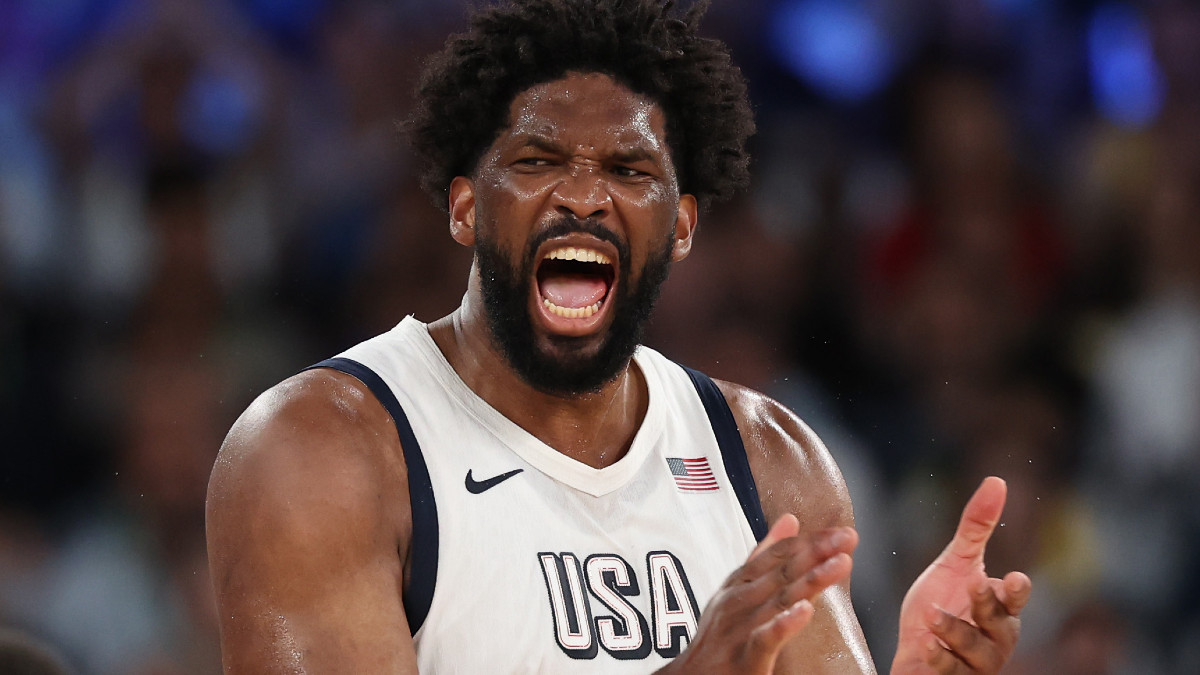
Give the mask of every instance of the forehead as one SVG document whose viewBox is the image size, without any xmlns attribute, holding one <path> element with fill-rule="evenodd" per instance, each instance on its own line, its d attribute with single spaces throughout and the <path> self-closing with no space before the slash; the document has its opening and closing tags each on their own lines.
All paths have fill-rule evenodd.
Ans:
<svg viewBox="0 0 1200 675">
<path fill-rule="evenodd" d="M 595 73 L 571 73 L 560 79 L 536 85 L 518 94 L 510 104 L 509 113 L 510 125 L 502 132 L 499 141 L 538 136 L 569 145 L 594 146 L 635 146 L 659 153 L 666 154 L 665 129 L 665 116 L 659 106 L 644 96 L 638 95 L 606 75 Z"/>
</svg>

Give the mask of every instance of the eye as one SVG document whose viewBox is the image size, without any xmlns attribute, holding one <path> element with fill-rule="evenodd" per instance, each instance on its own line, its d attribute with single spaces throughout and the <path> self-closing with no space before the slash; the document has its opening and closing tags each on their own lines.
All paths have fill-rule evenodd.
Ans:
<svg viewBox="0 0 1200 675">
<path fill-rule="evenodd" d="M 644 172 L 638 170 L 625 165 L 617 165 L 612 168 L 613 173 L 621 177 L 634 177 L 644 175 Z"/>
<path fill-rule="evenodd" d="M 548 158 L 542 157 L 526 157 L 515 160 L 514 164 L 523 166 L 538 167 L 549 166 L 551 162 Z"/>
</svg>

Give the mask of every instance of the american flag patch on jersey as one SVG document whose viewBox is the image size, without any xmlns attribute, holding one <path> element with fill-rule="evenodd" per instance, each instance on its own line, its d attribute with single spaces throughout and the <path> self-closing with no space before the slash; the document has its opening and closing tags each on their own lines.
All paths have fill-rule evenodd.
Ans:
<svg viewBox="0 0 1200 675">
<path fill-rule="evenodd" d="M 707 458 L 685 458 L 667 457 L 666 461 L 677 486 L 681 491 L 712 491 L 718 489 L 718 485 L 713 474 Z"/>
</svg>

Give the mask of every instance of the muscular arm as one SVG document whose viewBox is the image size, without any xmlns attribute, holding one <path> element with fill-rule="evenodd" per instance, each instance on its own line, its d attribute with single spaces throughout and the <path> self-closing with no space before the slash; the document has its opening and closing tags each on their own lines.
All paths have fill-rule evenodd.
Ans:
<svg viewBox="0 0 1200 675">
<path fill-rule="evenodd" d="M 998 523 L 1005 501 L 1005 483 L 995 476 L 986 479 L 963 510 L 958 531 L 943 552 L 910 587 L 901 609 L 897 656 L 892 665 L 892 674 L 924 675 L 928 673 L 997 673 L 1011 655 L 1020 633 L 1019 615 L 1031 593 L 1030 580 L 1023 573 L 1013 572 L 1003 578 L 988 578 L 984 570 L 984 547 Z M 767 519 L 778 523 L 772 528 L 772 534 L 781 523 L 793 522 L 787 514 L 793 514 L 800 524 L 787 527 L 783 534 L 816 533 L 804 556 L 791 559 L 799 561 L 799 570 L 818 562 L 831 548 L 821 543 L 822 533 L 835 526 L 848 527 L 854 523 L 848 494 L 839 471 L 825 447 L 807 427 L 779 404 L 755 392 L 725 383 L 719 383 L 736 417 Z M 874 673 L 862 633 L 849 599 L 849 561 L 843 567 L 843 574 L 830 574 L 828 583 L 808 583 L 807 589 L 821 589 L 804 595 L 804 582 L 808 575 L 821 576 L 822 564 L 806 574 L 777 574 L 776 584 L 787 597 L 808 597 L 812 599 L 812 618 L 800 631 L 779 632 L 795 636 L 776 644 L 775 671 L 804 673 Z M 805 553 L 803 544 L 792 545 Z M 775 540 L 770 533 L 764 543 Z"/>
<path fill-rule="evenodd" d="M 787 513 L 797 516 L 802 532 L 841 526 L 853 527 L 854 521 L 850 498 L 840 471 L 822 442 L 797 416 L 780 404 L 754 391 L 726 382 L 717 382 L 733 412 L 743 439 L 766 519 L 771 524 Z M 864 637 L 850 601 L 848 579 L 826 589 L 813 599 L 815 612 L 809 625 L 782 648 L 776 666 L 776 673 L 875 673 Z"/>
<path fill-rule="evenodd" d="M 207 507 L 208 552 L 220 619 L 224 666 L 226 673 L 416 673 L 415 653 L 402 603 L 404 566 L 411 530 L 406 473 L 395 430 L 390 417 L 361 383 L 347 375 L 316 369 L 294 377 L 262 395 L 237 421 L 224 443 L 210 479 Z"/>
</svg>

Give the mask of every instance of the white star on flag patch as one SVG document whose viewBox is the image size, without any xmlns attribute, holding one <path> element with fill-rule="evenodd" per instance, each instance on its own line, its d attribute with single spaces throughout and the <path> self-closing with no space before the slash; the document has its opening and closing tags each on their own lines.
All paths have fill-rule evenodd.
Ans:
<svg viewBox="0 0 1200 675">
<path fill-rule="evenodd" d="M 685 458 L 667 457 L 666 461 L 676 484 L 679 489 L 686 492 L 701 491 L 712 491 L 718 489 L 718 485 L 713 474 L 707 458 Z"/>
</svg>

